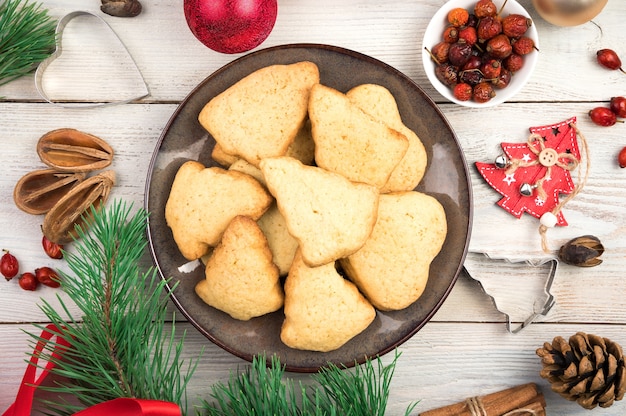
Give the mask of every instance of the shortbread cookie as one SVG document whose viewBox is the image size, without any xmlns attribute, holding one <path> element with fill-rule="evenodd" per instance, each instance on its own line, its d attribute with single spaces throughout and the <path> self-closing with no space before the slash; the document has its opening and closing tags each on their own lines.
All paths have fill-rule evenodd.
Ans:
<svg viewBox="0 0 626 416">
<path fill-rule="evenodd" d="M 285 219 L 278 209 L 276 204 L 273 204 L 257 222 L 268 241 L 268 243 L 273 255 L 273 261 L 279 269 L 280 275 L 286 275 L 290 268 L 296 251 L 298 247 L 298 241 L 289 233 Z"/>
<path fill-rule="evenodd" d="M 374 306 L 381 310 L 397 310 L 405 308 L 417 300 L 422 294 L 429 277 L 430 264 L 441 249 L 447 235 L 447 223 L 444 209 L 438 201 L 431 196 L 414 191 L 381 194 L 378 211 L 378 220 L 370 237 L 363 247 L 355 253 L 339 261 L 347 275 Z"/>
<path fill-rule="evenodd" d="M 427 164 L 427 154 L 423 144 L 415 132 L 408 128 L 403 122 L 394 97 L 389 90 L 382 86 L 374 84 L 362 84 L 348 91 L 346 95 L 364 111 L 376 119 L 386 124 L 404 135 L 409 143 L 407 151 L 402 159 L 392 172 L 387 182 L 381 189 L 381 193 L 413 190 L 419 183 L 424 175 Z"/>
<path fill-rule="evenodd" d="M 377 120 L 365 112 L 344 94 L 334 89 L 319 84 L 312 87 L 309 103 L 309 115 L 312 125 L 312 134 L 315 144 L 315 159 L 318 166 L 340 174 L 352 181 L 366 183 L 381 189 L 387 182 L 392 172 L 405 155 L 409 145 L 407 138 L 402 134 Z"/>
<path fill-rule="evenodd" d="M 282 307 L 284 298 L 283 291 L 279 278 L 279 271 L 272 261 L 272 255 L 265 237 L 255 221 L 245 216 L 236 216 L 230 223 L 224 233 L 222 239 L 207 262 L 205 272 L 205 279 L 198 283 L 195 289 L 197 293 L 205 303 L 227 313 L 237 320 L 246 320 L 273 312 Z"/>
<path fill-rule="evenodd" d="M 284 155 L 287 149 L 306 120 L 308 99 L 311 87 L 319 82 L 319 69 L 314 63 L 304 61 L 288 65 L 273 65 L 259 69 L 239 81 L 209 101 L 201 111 L 198 118 L 200 123 L 213 137 L 225 153 L 243 158 L 257 167 L 261 158 Z"/>
<path fill-rule="evenodd" d="M 331 262 L 355 252 L 363 245 L 369 236 L 376 221 L 379 191 L 376 187 L 362 183 L 355 183 L 338 174 L 316 167 L 303 165 L 299 160 L 288 157 L 262 159 L 260 167 L 269 190 L 276 199 L 279 210 L 285 218 L 289 232 L 299 243 L 304 261 L 310 266 L 317 266 Z"/>
<path fill-rule="evenodd" d="M 281 340 L 288 346 L 296 349 L 326 352 L 338 349 L 369 326 L 375 317 L 376 311 L 352 283 L 344 279 L 337 271 L 333 263 L 311 268 L 304 263 L 300 254 L 296 255 L 285 284 L 285 319 L 281 329 Z"/>
<path fill-rule="evenodd" d="M 195 260 L 206 254 L 210 247 L 216 246 L 229 223 L 236 215 L 246 215 L 257 221 L 269 207 L 274 200 L 264 187 L 249 175 L 216 167 L 205 168 L 201 163 L 194 161 L 187 161 L 180 167 L 175 177 L 165 208 L 165 219 L 173 234 L 174 239 L 182 255 L 189 260 Z"/>
</svg>

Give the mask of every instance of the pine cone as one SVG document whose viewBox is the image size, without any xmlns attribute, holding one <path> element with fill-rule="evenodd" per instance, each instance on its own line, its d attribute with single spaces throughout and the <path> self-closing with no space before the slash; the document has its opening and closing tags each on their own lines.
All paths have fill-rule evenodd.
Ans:
<svg viewBox="0 0 626 416">
<path fill-rule="evenodd" d="M 622 349 L 620 345 L 609 340 L 595 335 L 579 332 L 569 338 L 569 343 L 564 338 L 559 336 L 555 337 L 551 344 L 547 342 L 535 352 L 541 359 L 543 367 L 539 375 L 550 382 L 552 390 L 568 400 L 575 401 L 585 409 L 592 409 L 598 406 L 605 408 L 611 406 L 614 402 L 622 399 L 626 391 L 626 368 Z"/>
</svg>

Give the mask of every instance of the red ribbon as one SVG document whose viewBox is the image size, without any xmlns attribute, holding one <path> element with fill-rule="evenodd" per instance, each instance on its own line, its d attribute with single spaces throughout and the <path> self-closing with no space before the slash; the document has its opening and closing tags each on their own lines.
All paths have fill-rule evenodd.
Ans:
<svg viewBox="0 0 626 416">
<path fill-rule="evenodd" d="M 149 400 L 125 398 L 118 398 L 91 407 L 75 414 L 75 416 L 107 416 L 111 415 L 122 416 L 180 416 L 181 412 L 179 406 L 174 403 L 156 400 Z"/>
<path fill-rule="evenodd" d="M 60 331 L 55 325 L 49 324 L 42 332 L 26 369 L 14 403 L 4 412 L 1 416 L 31 416 L 35 391 L 48 375 L 54 366 L 53 362 L 48 361 L 40 375 L 36 377 L 39 358 L 46 344 L 56 335 L 57 339 L 55 347 L 51 355 L 56 359 L 60 359 L 63 351 L 70 347 L 70 343 L 59 335 Z M 173 403 L 164 401 L 127 398 L 118 398 L 88 408 L 75 414 L 79 416 L 107 416 L 113 414 L 117 416 L 182 416 L 179 406 Z"/>
</svg>

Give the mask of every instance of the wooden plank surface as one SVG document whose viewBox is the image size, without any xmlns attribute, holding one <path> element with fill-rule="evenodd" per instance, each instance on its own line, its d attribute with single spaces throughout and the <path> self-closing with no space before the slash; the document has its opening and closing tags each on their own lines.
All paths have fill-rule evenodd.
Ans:
<svg viewBox="0 0 626 416">
<path fill-rule="evenodd" d="M 594 51 L 607 46 L 626 56 L 622 26 L 626 11 L 621 1 L 611 1 L 593 23 L 571 28 L 554 27 L 538 17 L 529 0 L 521 1 L 535 19 L 540 38 L 540 61 L 528 85 L 510 102 L 490 109 L 468 109 L 444 102 L 428 82 L 421 64 L 421 40 L 428 21 L 445 0 L 401 0 L 392 2 L 311 0 L 280 0 L 277 24 L 263 47 L 297 42 L 333 44 L 371 55 L 404 72 L 433 97 L 455 131 L 470 168 L 474 198 L 474 227 L 470 249 L 504 257 L 529 258 L 545 257 L 538 244 L 537 221 L 528 215 L 517 221 L 495 205 L 499 197 L 471 167 L 475 161 L 491 162 L 498 154 L 500 142 L 525 142 L 529 127 L 553 123 L 575 116 L 590 147 L 591 174 L 583 191 L 566 206 L 565 213 L 570 225 L 549 231 L 550 246 L 554 250 L 570 238 L 589 233 L 598 236 L 607 248 L 602 266 L 586 269 L 560 264 L 551 291 L 557 303 L 547 315 L 518 334 L 507 333 L 504 316 L 476 281 L 463 274 L 442 307 L 426 327 L 399 348 L 402 353 L 394 378 L 388 415 L 401 415 L 410 402 L 420 399 L 419 412 L 527 382 L 536 382 L 546 395 L 549 415 L 584 415 L 584 409 L 551 393 L 547 384 L 538 375 L 540 364 L 534 350 L 557 335 L 568 336 L 580 331 L 595 333 L 626 345 L 626 314 L 624 276 L 626 265 L 626 171 L 617 167 L 616 154 L 626 143 L 626 126 L 622 123 L 606 129 L 591 124 L 586 113 L 596 105 L 606 105 L 611 96 L 626 94 L 626 75 L 598 67 Z M 73 127 L 105 138 L 117 152 L 112 166 L 119 178 L 112 195 L 141 207 L 150 158 L 161 132 L 180 101 L 206 76 L 241 55 L 219 55 L 200 44 L 186 27 L 181 3 L 164 0 L 144 2 L 144 13 L 133 19 L 114 19 L 98 11 L 99 1 L 79 5 L 105 18 L 127 46 L 148 84 L 150 95 L 137 103 L 93 109 L 66 109 L 43 102 L 30 75 L 0 87 L 0 246 L 18 254 L 24 269 L 57 264 L 44 256 L 39 247 L 41 217 L 25 214 L 14 206 L 12 195 L 14 185 L 23 174 L 43 166 L 34 150 L 40 136 L 51 129 Z M 42 298 L 54 304 L 62 292 L 44 288 L 32 293 L 21 291 L 16 284 L 0 282 L 0 393 L 0 410 L 6 409 L 14 399 L 25 365 L 28 342 L 24 331 L 33 331 L 32 322 L 46 321 L 38 306 Z M 202 347 L 206 348 L 189 395 L 194 399 L 207 397 L 211 381 L 226 380 L 230 371 L 245 363 L 209 343 L 188 324 L 179 325 L 188 330 L 185 357 L 197 357 Z M 70 0 L 43 0 L 53 17 L 60 17 L 78 8 Z M 509 270 L 497 262 L 483 260 L 476 266 L 483 277 L 502 278 L 503 270 Z M 626 405 L 619 401 L 612 408 L 593 411 L 600 415 L 623 415 Z M 507 276 L 525 286 L 522 277 L 533 272 L 528 270 Z M 500 292 L 498 297 L 515 299 L 515 293 Z M 307 375 L 292 375 L 307 382 Z"/>
</svg>

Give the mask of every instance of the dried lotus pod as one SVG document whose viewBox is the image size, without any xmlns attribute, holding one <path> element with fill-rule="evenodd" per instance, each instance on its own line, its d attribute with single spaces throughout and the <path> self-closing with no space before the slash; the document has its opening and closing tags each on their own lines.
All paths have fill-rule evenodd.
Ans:
<svg viewBox="0 0 626 416">
<path fill-rule="evenodd" d="M 75 172 L 87 172 L 102 169 L 108 166 L 112 163 L 114 152 L 110 145 L 103 140 L 95 136 L 75 129 L 67 128 L 63 128 L 48 132 L 40 138 L 37 144 L 37 152 L 40 158 L 46 165 L 59 170 Z"/>
<path fill-rule="evenodd" d="M 22 210 L 28 213 L 37 215 L 46 213 L 63 197 L 75 186 L 85 179 L 86 174 L 82 172 L 65 172 L 54 169 L 43 169 L 30 172 L 22 177 L 17 183 L 14 189 L 13 196 L 16 206 Z"/>
<path fill-rule="evenodd" d="M 76 226 L 80 226 L 83 230 L 87 229 L 93 215 L 92 208 L 99 210 L 105 203 L 115 182 L 115 173 L 111 169 L 84 180 L 56 203 L 44 218 L 42 229 L 43 233 L 49 240 L 58 244 L 66 244 L 72 241 L 77 237 Z"/>
</svg>

